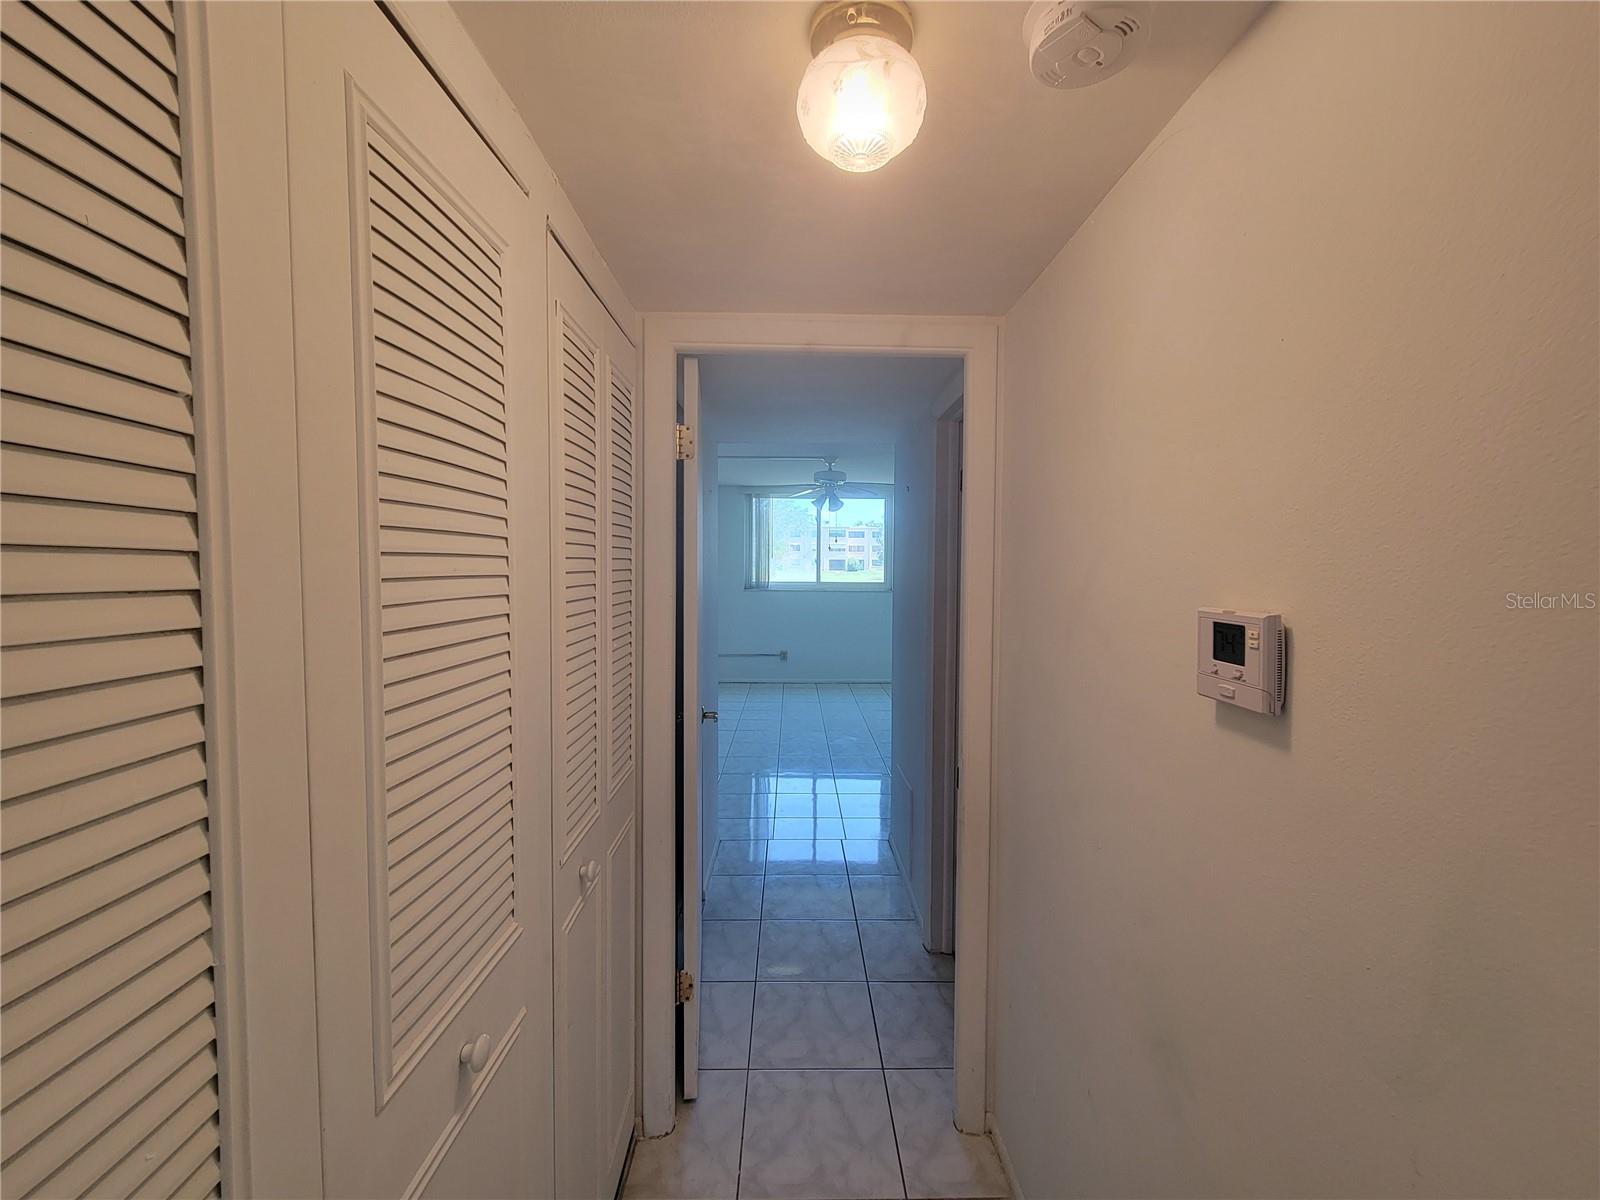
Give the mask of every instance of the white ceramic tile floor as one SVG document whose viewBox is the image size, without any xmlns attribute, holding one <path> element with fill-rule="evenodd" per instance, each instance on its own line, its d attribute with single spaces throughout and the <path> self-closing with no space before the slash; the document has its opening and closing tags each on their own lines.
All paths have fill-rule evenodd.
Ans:
<svg viewBox="0 0 1600 1200">
<path fill-rule="evenodd" d="M 952 1126 L 953 959 L 923 950 L 907 889 L 888 841 L 890 713 L 888 689 L 879 685 L 725 685 L 719 699 L 723 752 L 718 787 L 719 842 L 703 904 L 700 1100 L 680 1103 L 677 1129 L 667 1137 L 638 1143 L 621 1194 L 630 1200 L 866 1200 L 1006 1197 L 1004 1174 L 988 1138 L 962 1135 Z"/>
</svg>

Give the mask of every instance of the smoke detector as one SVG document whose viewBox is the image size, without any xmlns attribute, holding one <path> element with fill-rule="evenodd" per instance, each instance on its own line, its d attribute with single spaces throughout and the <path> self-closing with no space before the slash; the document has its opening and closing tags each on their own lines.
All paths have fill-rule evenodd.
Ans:
<svg viewBox="0 0 1600 1200">
<path fill-rule="evenodd" d="M 1092 85 L 1120 72 L 1135 58 L 1147 40 L 1149 21 L 1146 4 L 1138 3 L 1077 3 L 1070 0 L 1039 0 L 1030 7 L 1024 22 L 1031 72 L 1038 81 L 1052 88 L 1066 89 Z"/>
</svg>

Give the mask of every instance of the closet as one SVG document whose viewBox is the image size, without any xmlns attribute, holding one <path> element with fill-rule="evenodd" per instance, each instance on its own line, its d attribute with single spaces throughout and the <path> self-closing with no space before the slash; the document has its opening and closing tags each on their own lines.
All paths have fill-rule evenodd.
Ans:
<svg viewBox="0 0 1600 1200">
<path fill-rule="evenodd" d="M 634 1124 L 638 862 L 637 514 L 635 507 L 638 391 L 634 348 L 553 238 L 550 249 L 552 507 L 556 530 L 552 635 L 556 708 L 556 752 L 553 759 L 555 920 L 556 1156 L 559 1197 L 611 1197 L 620 1179 Z"/>
<path fill-rule="evenodd" d="M 173 9 L 165 0 L 0 3 L 0 339 L 0 690 L 0 925 L 0 1192 L 7 1196 L 220 1196 L 303 1160 L 327 1197 L 552 1196 L 600 1200 L 614 1195 L 635 1125 L 638 922 L 638 370 L 632 328 L 571 210 L 448 10 L 362 3 Z M 300 610 L 265 634 L 228 580 L 269 576 L 275 611 Z M 279 386 L 251 383 L 247 421 L 222 382 L 263 360 L 284 365 Z M 268 110 L 242 141 L 215 130 L 245 109 Z M 229 478 L 243 453 L 274 493 Z M 232 770 L 282 748 L 283 773 Z M 302 952 L 291 968 L 240 948 Z M 449 86 L 453 70 L 495 132 Z M 239 838 L 274 823 L 298 835 Z"/>
<path fill-rule="evenodd" d="M 0 564 L 0 674 L 4 691 L 0 997 L 0 1190 L 8 1196 L 216 1194 L 221 1180 L 202 594 L 204 582 L 191 360 L 186 216 L 177 37 L 169 3 L 0 4 L 0 145 L 1 331 Z"/>
<path fill-rule="evenodd" d="M 548 1086 L 543 1039 L 527 1018 L 549 976 L 538 968 L 548 920 L 547 824 L 549 739 L 544 540 L 543 227 L 528 198 L 375 5 L 285 5 L 297 428 L 324 1185 L 327 1196 L 514 1195 L 537 1191 L 536 1089 Z"/>
</svg>

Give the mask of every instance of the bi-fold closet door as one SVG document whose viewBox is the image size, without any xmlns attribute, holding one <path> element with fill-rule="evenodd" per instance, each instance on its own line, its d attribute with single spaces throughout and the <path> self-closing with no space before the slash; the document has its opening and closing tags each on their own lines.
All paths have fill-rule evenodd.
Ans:
<svg viewBox="0 0 1600 1200">
<path fill-rule="evenodd" d="M 0 1003 L 0 1192 L 9 1197 L 214 1195 L 221 1181 L 210 776 L 208 772 L 200 487 L 191 365 L 189 271 L 178 31 L 170 3 L 0 4 L 0 239 L 0 402 L 1 676 L 4 698 L 0 815 Z"/>
<path fill-rule="evenodd" d="M 617 1186 L 635 1123 L 635 1039 L 639 777 L 637 495 L 638 392 L 635 349 L 552 237 L 549 276 L 552 509 L 555 527 L 552 626 L 556 725 L 552 766 L 555 947 L 555 1062 L 557 1195 L 565 1200 L 611 1197 Z"/>
<path fill-rule="evenodd" d="M 547 1194 L 550 1188 L 550 707 L 544 217 L 375 4 L 284 6 L 307 714 L 324 1181 L 327 1196 L 510 1196 Z"/>
</svg>

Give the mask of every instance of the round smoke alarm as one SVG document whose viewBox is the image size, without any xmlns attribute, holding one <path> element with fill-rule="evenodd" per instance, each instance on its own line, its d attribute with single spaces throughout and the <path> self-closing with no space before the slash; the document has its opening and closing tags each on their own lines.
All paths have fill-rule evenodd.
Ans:
<svg viewBox="0 0 1600 1200">
<path fill-rule="evenodd" d="M 1141 3 L 1076 3 L 1069 0 L 1038 0 L 1028 11 L 1024 24 L 1031 72 L 1038 81 L 1053 88 L 1077 88 L 1097 83 L 1122 71 L 1138 54 L 1148 38 L 1149 20 L 1147 6 Z"/>
</svg>

